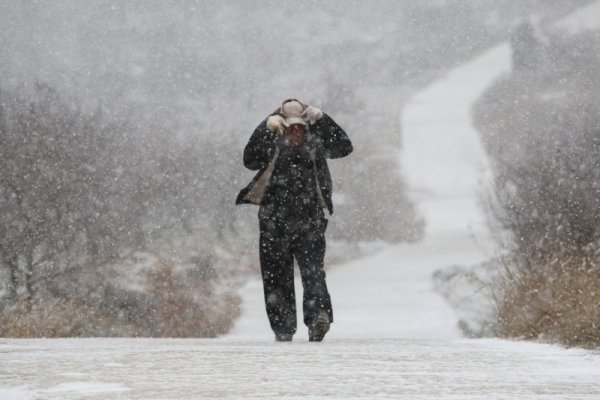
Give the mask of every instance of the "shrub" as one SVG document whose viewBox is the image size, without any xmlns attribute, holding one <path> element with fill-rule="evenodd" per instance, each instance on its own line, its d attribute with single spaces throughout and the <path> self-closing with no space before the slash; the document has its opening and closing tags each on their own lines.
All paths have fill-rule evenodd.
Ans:
<svg viewBox="0 0 600 400">
<path fill-rule="evenodd" d="M 24 297 L 5 302 L 0 314 L 0 337 L 89 337 L 93 336 L 164 337 L 214 337 L 228 331 L 239 312 L 239 298 L 231 291 L 217 291 L 215 282 L 195 273 L 193 269 L 176 268 L 173 263 L 162 260 L 153 260 L 145 264 L 129 265 L 125 264 L 105 266 L 93 271 L 76 271 L 66 282 L 62 276 L 35 288 L 37 293 L 32 304 L 28 303 Z"/>
<path fill-rule="evenodd" d="M 600 173 L 600 95 L 599 62 L 600 38 L 597 33 L 565 38 L 554 37 L 549 46 L 542 46 L 535 59 L 490 89 L 479 102 L 475 110 L 476 122 L 483 135 L 484 142 L 491 157 L 495 175 L 495 213 L 503 231 L 510 233 L 509 252 L 502 260 L 503 272 L 497 283 L 498 333 L 507 336 L 543 338 L 571 345 L 600 346 L 598 297 L 600 292 Z"/>
</svg>

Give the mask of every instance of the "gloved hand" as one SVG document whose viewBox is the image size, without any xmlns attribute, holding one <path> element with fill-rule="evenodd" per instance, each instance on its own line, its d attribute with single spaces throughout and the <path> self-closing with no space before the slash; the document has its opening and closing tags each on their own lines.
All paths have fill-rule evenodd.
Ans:
<svg viewBox="0 0 600 400">
<path fill-rule="evenodd" d="M 279 115 L 271 115 L 267 120 L 267 121 L 266 125 L 269 130 L 281 136 L 283 135 L 285 128 L 289 126 L 283 117 Z"/>
<path fill-rule="evenodd" d="M 318 108 L 311 106 L 307 106 L 304 111 L 303 110 L 302 116 L 306 121 L 312 125 L 322 118 L 323 114 L 322 110 Z"/>
</svg>

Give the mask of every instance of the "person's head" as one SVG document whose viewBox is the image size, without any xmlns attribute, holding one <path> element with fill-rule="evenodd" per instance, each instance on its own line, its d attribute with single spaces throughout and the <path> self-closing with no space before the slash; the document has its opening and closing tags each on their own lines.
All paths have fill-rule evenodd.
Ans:
<svg viewBox="0 0 600 400">
<path fill-rule="evenodd" d="M 297 122 L 299 123 L 292 123 L 287 127 L 286 127 L 284 131 L 283 136 L 289 146 L 296 146 L 300 144 L 304 141 L 304 138 L 307 133 L 306 125 L 303 123 Z"/>
<path fill-rule="evenodd" d="M 306 107 L 303 103 L 296 99 L 288 99 L 283 101 L 280 109 L 280 113 L 285 119 L 287 126 L 284 131 L 284 137 L 290 146 L 296 146 L 302 142 L 307 131 L 306 126 L 306 121 L 301 117 Z"/>
<path fill-rule="evenodd" d="M 290 98 L 292 99 L 287 99 L 282 102 L 280 109 L 280 114 L 286 118 L 300 118 L 306 107 L 302 102 L 296 99 Z"/>
</svg>

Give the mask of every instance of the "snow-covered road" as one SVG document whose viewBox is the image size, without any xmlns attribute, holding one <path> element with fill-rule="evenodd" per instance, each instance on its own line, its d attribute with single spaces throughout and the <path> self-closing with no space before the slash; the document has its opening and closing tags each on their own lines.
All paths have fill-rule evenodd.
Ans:
<svg viewBox="0 0 600 400">
<path fill-rule="evenodd" d="M 206 340 L 97 339 L 1 341 L 0 399 L 55 399 L 59 400 L 82 399 L 195 399 L 382 399 L 554 399 L 598 399 L 598 359 L 583 350 L 565 350 L 554 346 L 483 340 L 366 340 L 334 339 L 318 344 L 304 342 L 277 344 L 270 340 L 232 341 Z"/>
<path fill-rule="evenodd" d="M 498 76 L 509 69 L 510 51 L 504 44 L 449 72 L 447 76 L 421 91 L 404 109 L 402 121 L 404 143 L 402 161 L 410 191 L 427 222 L 425 239 L 419 244 L 394 246 L 377 254 L 334 269 L 328 275 L 336 320 L 324 343 L 307 343 L 305 329 L 300 328 L 293 343 L 275 343 L 268 327 L 259 281 L 250 282 L 243 290 L 243 313 L 231 334 L 218 340 L 72 339 L 64 340 L 0 340 L 0 399 L 162 399 L 261 398 L 284 399 L 298 398 L 485 399 L 600 399 L 600 354 L 577 349 L 567 350 L 557 346 L 495 340 L 467 340 L 459 337 L 454 314 L 432 288 L 431 274 L 437 269 L 454 264 L 471 264 L 489 257 L 493 248 L 478 199 L 488 175 L 487 163 L 477 134 L 471 124 L 470 112 L 473 101 Z"/>
</svg>

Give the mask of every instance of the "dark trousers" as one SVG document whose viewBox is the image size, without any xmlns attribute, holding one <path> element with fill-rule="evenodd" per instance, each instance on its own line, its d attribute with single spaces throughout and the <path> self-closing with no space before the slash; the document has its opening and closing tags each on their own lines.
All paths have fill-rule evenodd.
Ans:
<svg viewBox="0 0 600 400">
<path fill-rule="evenodd" d="M 294 282 L 294 257 L 297 262 L 300 270 L 303 288 L 303 315 L 306 326 L 312 324 L 321 312 L 326 312 L 333 323 L 333 316 L 330 297 L 326 284 L 324 265 L 324 258 L 326 245 L 325 236 L 327 221 L 321 208 L 317 208 L 299 215 L 292 214 L 284 208 L 271 204 L 261 207 L 259 212 L 260 234 L 260 260 L 267 314 L 273 331 L 277 334 L 292 334 L 296 332 L 297 324 Z"/>
</svg>

